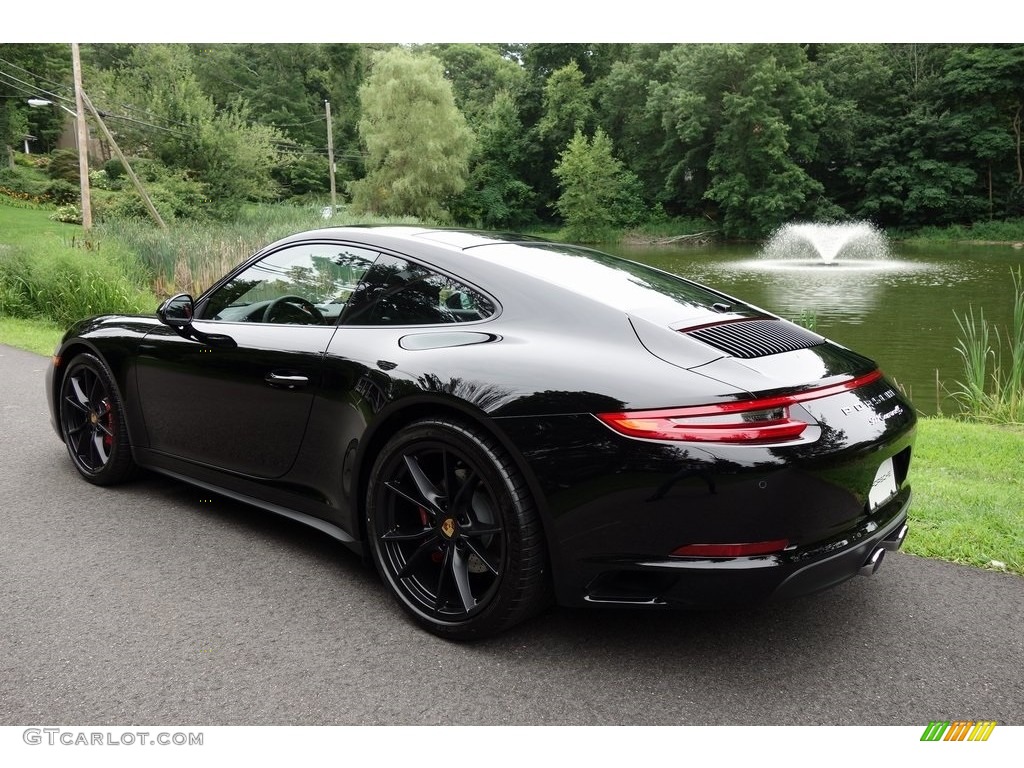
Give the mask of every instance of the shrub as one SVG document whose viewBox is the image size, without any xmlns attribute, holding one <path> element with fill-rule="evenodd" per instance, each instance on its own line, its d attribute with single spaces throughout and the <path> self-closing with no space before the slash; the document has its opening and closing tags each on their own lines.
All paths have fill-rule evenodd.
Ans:
<svg viewBox="0 0 1024 768">
<path fill-rule="evenodd" d="M 60 206 L 49 218 L 52 220 L 63 223 L 78 224 L 82 224 L 82 216 L 81 211 L 77 205 L 70 204 Z"/>
<path fill-rule="evenodd" d="M 87 252 L 56 245 L 48 250 L 33 250 L 31 256 L 24 250 L 8 249 L 0 252 L 0 313 L 16 317 L 46 317 L 63 326 L 87 316 L 109 313 L 152 313 L 156 302 L 151 293 L 138 287 L 138 278 L 127 261 L 116 255 L 109 255 L 95 251 Z"/>
<path fill-rule="evenodd" d="M 47 187 L 45 191 L 45 197 L 57 205 L 65 205 L 72 204 L 81 199 L 81 190 L 80 186 L 61 179 L 58 179 L 51 182 Z"/>
<path fill-rule="evenodd" d="M 125 175 L 125 168 L 122 162 L 117 158 L 112 158 L 104 164 L 103 170 L 111 181 L 116 181 Z"/>
<path fill-rule="evenodd" d="M 47 187 L 53 182 L 42 172 L 33 168 L 18 165 L 14 168 L 0 167 L 0 186 L 5 194 L 20 199 L 27 197 L 34 198 L 40 198 L 45 195 Z"/>
<path fill-rule="evenodd" d="M 47 173 L 51 179 L 60 179 L 76 185 L 80 184 L 79 169 L 79 160 L 77 151 L 68 149 L 55 151 L 52 155 L 50 163 L 47 169 Z"/>
<path fill-rule="evenodd" d="M 158 161 L 147 159 L 132 160 L 132 166 L 153 204 L 165 222 L 181 219 L 204 220 L 210 218 L 211 208 L 206 186 L 188 177 L 184 171 L 170 169 Z M 97 217 L 106 220 L 149 219 L 150 215 L 147 207 L 135 188 L 119 176 L 115 176 L 116 181 L 110 185 L 114 193 L 101 202 L 97 209 Z M 104 170 L 112 168 L 109 162 Z"/>
</svg>

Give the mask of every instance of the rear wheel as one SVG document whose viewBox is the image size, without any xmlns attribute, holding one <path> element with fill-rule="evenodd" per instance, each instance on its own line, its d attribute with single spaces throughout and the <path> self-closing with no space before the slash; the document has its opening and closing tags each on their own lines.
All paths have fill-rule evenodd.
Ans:
<svg viewBox="0 0 1024 768">
<path fill-rule="evenodd" d="M 503 630 L 539 611 L 547 603 L 547 578 L 542 531 L 531 496 L 521 475 L 492 438 L 467 425 L 445 420 L 423 420 L 406 427 L 388 442 L 376 461 L 370 479 L 367 503 L 368 526 L 372 555 L 379 572 L 398 602 L 420 625 L 440 636 L 456 639 L 487 636 Z"/>
<path fill-rule="evenodd" d="M 124 481 L 130 476 L 134 468 L 122 406 L 109 371 L 99 358 L 88 353 L 78 355 L 70 362 L 62 380 L 59 405 L 62 436 L 75 467 L 86 480 L 98 485 L 109 485 Z"/>
</svg>

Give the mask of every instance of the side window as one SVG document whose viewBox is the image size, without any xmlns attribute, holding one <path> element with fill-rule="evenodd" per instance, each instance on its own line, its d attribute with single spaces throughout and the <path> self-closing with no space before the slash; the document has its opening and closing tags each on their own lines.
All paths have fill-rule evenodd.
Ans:
<svg viewBox="0 0 1024 768">
<path fill-rule="evenodd" d="M 346 245 L 317 243 L 292 246 L 273 252 L 249 267 L 222 286 L 210 297 L 200 315 L 205 319 L 235 322 L 256 322 L 284 324 L 336 324 L 347 302 L 378 255 L 376 251 Z"/>
<path fill-rule="evenodd" d="M 349 302 L 342 322 L 347 325 L 407 325 L 446 324 L 478 320 L 491 316 L 496 311 L 493 302 L 481 293 L 451 278 L 404 259 L 382 254 L 368 272 Z"/>
</svg>

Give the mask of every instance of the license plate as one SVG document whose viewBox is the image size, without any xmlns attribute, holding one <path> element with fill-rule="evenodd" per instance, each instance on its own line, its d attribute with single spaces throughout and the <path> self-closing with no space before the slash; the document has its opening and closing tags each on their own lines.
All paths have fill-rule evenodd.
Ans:
<svg viewBox="0 0 1024 768">
<path fill-rule="evenodd" d="M 869 495 L 869 509 L 874 510 L 897 494 L 897 485 L 892 458 L 888 458 L 882 463 L 875 476 Z"/>
</svg>

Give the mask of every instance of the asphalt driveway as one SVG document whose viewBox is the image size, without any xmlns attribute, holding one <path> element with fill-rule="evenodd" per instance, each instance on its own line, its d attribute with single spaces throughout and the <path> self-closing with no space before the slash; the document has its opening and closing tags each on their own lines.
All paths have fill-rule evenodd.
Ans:
<svg viewBox="0 0 1024 768">
<path fill-rule="evenodd" d="M 0 346 L 0 725 L 54 723 L 198 725 L 345 724 L 921 725 L 937 719 L 983 719 L 1024 726 L 1024 578 L 891 553 L 875 578 L 855 579 L 826 594 L 744 612 L 650 614 L 555 610 L 494 640 L 459 645 L 437 639 L 414 628 L 392 603 L 372 570 L 323 534 L 153 474 L 112 490 L 81 482 L 48 422 L 42 387 L 46 358 Z"/>
</svg>

